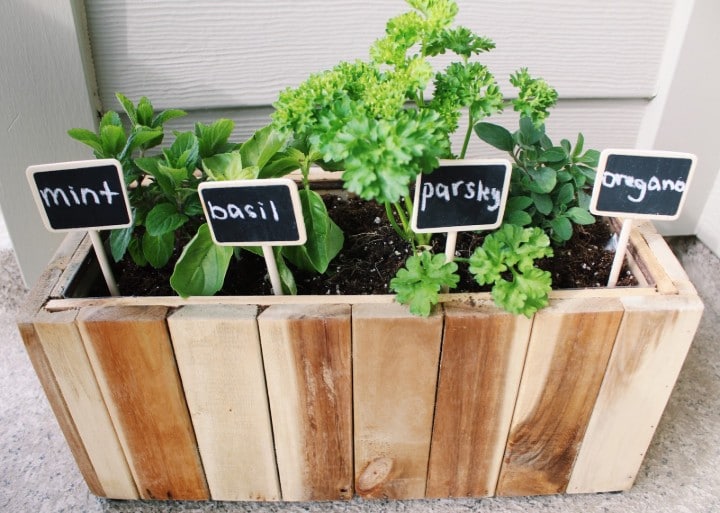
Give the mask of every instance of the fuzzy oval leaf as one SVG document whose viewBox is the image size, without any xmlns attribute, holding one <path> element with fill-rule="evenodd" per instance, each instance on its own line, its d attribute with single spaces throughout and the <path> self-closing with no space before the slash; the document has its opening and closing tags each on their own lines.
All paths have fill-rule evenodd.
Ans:
<svg viewBox="0 0 720 513">
<path fill-rule="evenodd" d="M 568 218 L 563 216 L 560 216 L 550 220 L 550 225 L 553 231 L 553 239 L 560 241 L 565 241 L 569 240 L 572 236 L 573 231 L 571 222 Z"/>
<path fill-rule="evenodd" d="M 509 152 L 513 150 L 514 146 L 513 138 L 510 132 L 503 127 L 492 123 L 482 122 L 474 125 L 474 130 L 480 139 L 498 149 Z"/>
<path fill-rule="evenodd" d="M 584 225 L 593 224 L 595 220 L 594 216 L 587 210 L 583 208 L 577 207 L 571 207 L 566 213 L 567 217 L 573 222 L 580 225 Z"/>
<path fill-rule="evenodd" d="M 173 232 L 178 228 L 184 225 L 188 220 L 188 216 L 179 212 L 174 204 L 168 203 L 161 203 L 154 206 L 147 215 L 145 222 L 147 232 L 154 236 L 159 236 L 169 232 Z"/>
<path fill-rule="evenodd" d="M 532 169 L 528 171 L 532 181 L 530 185 L 531 190 L 536 193 L 550 193 L 554 188 L 557 183 L 557 172 L 553 169 L 546 167 L 541 167 L 536 169 Z"/>
<path fill-rule="evenodd" d="M 532 192 L 532 198 L 533 202 L 537 210 L 542 214 L 546 215 L 552 212 L 553 206 L 553 202 L 549 194 L 542 194 Z"/>
<path fill-rule="evenodd" d="M 227 270 L 233 253 L 233 248 L 229 246 L 219 246 L 213 242 L 208 225 L 203 223 L 199 228 L 197 233 L 184 248 L 180 257 L 176 263 L 170 282 L 173 289 L 182 297 L 197 295 L 205 296 L 214 294 L 222 288 Z"/>
</svg>

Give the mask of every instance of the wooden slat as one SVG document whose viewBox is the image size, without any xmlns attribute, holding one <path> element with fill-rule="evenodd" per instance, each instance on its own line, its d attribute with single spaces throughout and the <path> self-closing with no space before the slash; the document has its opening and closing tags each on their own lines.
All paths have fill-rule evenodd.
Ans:
<svg viewBox="0 0 720 513">
<path fill-rule="evenodd" d="M 383 497 L 395 499 L 424 497 L 425 492 L 442 329 L 442 316 L 438 312 L 427 318 L 412 316 L 405 306 L 391 304 L 387 305 L 357 305 L 353 307 L 353 383 L 356 493 L 363 497 Z"/>
<path fill-rule="evenodd" d="M 119 499 L 139 499 L 137 490 L 88 359 L 82 339 L 75 324 L 76 311 L 53 313 L 40 311 L 35 319 L 35 326 L 40 342 L 76 428 L 92 465 L 105 497 Z"/>
<path fill-rule="evenodd" d="M 198 500 L 209 498 L 195 439 L 173 354 L 165 320 L 167 309 L 160 307 L 90 308 L 82 310 L 78 316 L 78 323 L 89 357 L 137 486 L 141 498 Z"/>
<path fill-rule="evenodd" d="M 257 306 L 184 306 L 169 317 L 168 322 L 175 354 L 212 499 L 217 500 L 276 500 L 280 498 L 266 386 L 256 320 Z"/>
<path fill-rule="evenodd" d="M 532 320 L 522 316 L 511 315 L 490 304 L 471 307 L 447 303 L 445 307 L 445 321 L 440 370 L 426 497 L 478 497 L 494 495 L 519 386 L 532 324 Z"/>
<path fill-rule="evenodd" d="M 258 318 L 275 439 L 278 465 L 283 501 L 297 501 L 350 499 L 353 495 L 352 402 L 351 341 L 350 307 L 345 305 L 279 305 L 269 307 Z"/>
<path fill-rule="evenodd" d="M 629 298 L 622 301 L 626 310 L 604 380 L 567 489 L 570 493 L 601 492 L 629 489 L 633 483 L 679 373 L 701 318 L 703 306 L 698 297 L 671 296 L 642 299 Z"/>
<path fill-rule="evenodd" d="M 17 318 L 17 325 L 31 363 L 38 378 L 80 472 L 92 493 L 101 497 L 105 494 L 82 440 L 41 344 L 34 323 L 34 319 L 67 267 L 81 242 L 84 235 L 75 231 L 67 235 L 37 282 L 25 298 L 25 302 Z"/>
<path fill-rule="evenodd" d="M 577 453 L 594 406 L 623 313 L 622 305 L 616 300 L 566 301 L 554 303 L 535 315 L 526 361 L 497 490 L 497 495 L 529 495 L 562 493 L 566 489 Z"/>
<path fill-rule="evenodd" d="M 41 345 L 39 337 L 32 323 L 19 322 L 18 327 L 30 360 L 54 414 L 80 472 L 92 494 L 104 496 L 105 492 L 86 450 L 72 415 L 65 401 L 61 390 L 56 380 L 51 367 Z"/>
</svg>

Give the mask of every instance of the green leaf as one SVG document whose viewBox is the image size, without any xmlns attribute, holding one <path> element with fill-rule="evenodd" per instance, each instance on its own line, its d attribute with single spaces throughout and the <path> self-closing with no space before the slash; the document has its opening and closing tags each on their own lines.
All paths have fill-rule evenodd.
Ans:
<svg viewBox="0 0 720 513">
<path fill-rule="evenodd" d="M 145 126 L 152 126 L 152 122 L 154 111 L 153 107 L 150 101 L 147 97 L 143 96 L 138 102 L 136 110 L 137 116 L 137 124 Z"/>
<path fill-rule="evenodd" d="M 454 262 L 445 262 L 445 254 L 433 255 L 427 250 L 418 255 L 409 257 L 405 267 L 400 269 L 390 283 L 390 289 L 397 293 L 396 300 L 400 303 L 409 305 L 412 314 L 428 317 L 432 308 L 439 300 L 439 293 L 443 287 L 454 288 L 459 281 L 459 277 L 456 273 L 458 265 Z"/>
<path fill-rule="evenodd" d="M 556 206 L 567 205 L 574 201 L 575 195 L 575 190 L 574 186 L 570 183 L 566 183 L 558 190 L 555 202 Z"/>
<path fill-rule="evenodd" d="M 486 122 L 476 123 L 474 127 L 475 132 L 479 138 L 492 146 L 503 151 L 511 152 L 514 147 L 514 143 L 512 135 L 508 130 L 501 126 Z"/>
<path fill-rule="evenodd" d="M 213 242 L 208 225 L 203 223 L 199 228 L 197 233 L 184 248 L 180 257 L 176 263 L 170 282 L 173 289 L 182 297 L 213 295 L 222 288 L 233 251 L 232 246 L 219 246 Z"/>
<path fill-rule="evenodd" d="M 531 118 L 523 115 L 520 119 L 519 124 L 520 128 L 519 133 L 520 140 L 523 145 L 531 146 L 539 142 L 544 135 L 544 127 L 537 127 Z"/>
<path fill-rule="evenodd" d="M 155 128 L 159 128 L 163 126 L 166 122 L 172 119 L 183 117 L 187 115 L 185 111 L 178 109 L 168 109 L 161 112 L 154 117 L 150 125 L 151 127 Z"/>
<path fill-rule="evenodd" d="M 240 153 L 243 163 L 247 166 L 257 166 L 260 170 L 270 161 L 272 157 L 280 151 L 284 146 L 288 137 L 274 129 L 271 124 L 253 133 L 255 134 L 240 147 Z"/>
<path fill-rule="evenodd" d="M 521 273 L 515 274 L 513 281 L 503 280 L 498 281 L 493 288 L 491 294 L 496 303 L 511 313 L 524 315 L 529 318 L 538 310 L 546 306 L 549 302 L 548 295 L 551 289 L 551 275 L 548 271 L 544 271 L 536 268 L 531 268 Z"/>
<path fill-rule="evenodd" d="M 89 130 L 80 128 L 69 129 L 67 133 L 70 137 L 92 148 L 98 156 L 104 156 L 104 150 L 102 142 L 99 135 Z"/>
<path fill-rule="evenodd" d="M 127 249 L 136 265 L 143 267 L 147 265 L 147 260 L 142 252 L 141 239 L 136 236 L 133 236 L 130 241 Z"/>
<path fill-rule="evenodd" d="M 549 194 L 542 194 L 531 192 L 532 199 L 537 210 L 542 214 L 546 215 L 553 211 L 553 202 Z"/>
<path fill-rule="evenodd" d="M 118 100 L 121 104 L 129 119 L 132 125 L 137 125 L 137 112 L 133 102 L 124 95 L 118 92 L 115 95 Z"/>
<path fill-rule="evenodd" d="M 291 156 L 285 156 L 279 153 L 264 166 L 260 169 L 258 178 L 275 178 L 282 177 L 299 168 L 300 164 L 296 158 Z"/>
<path fill-rule="evenodd" d="M 575 157 L 579 156 L 582 152 L 584 144 L 584 137 L 582 133 L 578 133 L 577 139 L 576 143 L 575 148 L 572 153 L 572 156 Z"/>
<path fill-rule="evenodd" d="M 111 253 L 115 262 L 119 262 L 124 257 L 133 234 L 134 226 L 131 226 L 126 228 L 112 230 L 109 239 Z"/>
<path fill-rule="evenodd" d="M 169 167 L 178 168 L 184 168 L 191 173 L 196 169 L 199 158 L 199 143 L 197 138 L 193 132 L 184 132 L 177 135 L 175 140 L 169 149 L 164 151 Z"/>
<path fill-rule="evenodd" d="M 205 172 L 212 180 L 219 181 L 247 179 L 253 179 L 257 178 L 257 167 L 243 167 L 243 161 L 239 152 L 235 151 L 234 152 L 215 155 L 202 160 L 202 167 Z"/>
<path fill-rule="evenodd" d="M 576 207 L 572 207 L 566 212 L 566 216 L 573 222 L 580 225 L 584 225 L 593 224 L 595 220 L 594 216 L 584 208 Z"/>
<path fill-rule="evenodd" d="M 582 163 L 588 166 L 593 168 L 597 167 L 599 161 L 600 151 L 590 149 L 583 156 L 578 159 L 578 162 Z"/>
<path fill-rule="evenodd" d="M 99 126 L 100 131 L 107 126 L 123 127 L 122 122 L 118 113 L 114 111 L 109 111 L 105 113 L 101 119 Z"/>
<path fill-rule="evenodd" d="M 515 196 L 507 199 L 506 208 L 509 210 L 523 210 L 533 204 L 533 198 L 526 196 Z"/>
<path fill-rule="evenodd" d="M 560 216 L 550 220 L 550 225 L 553 231 L 553 239 L 560 241 L 565 241 L 569 240 L 572 236 L 573 231 L 571 222 L 566 216 Z"/>
<path fill-rule="evenodd" d="M 554 169 L 547 167 L 541 167 L 539 168 L 527 170 L 532 181 L 529 188 L 534 192 L 539 193 L 550 193 L 554 188 L 557 182 L 557 173 Z"/>
<path fill-rule="evenodd" d="M 124 128 L 122 126 L 106 125 L 100 129 L 100 138 L 104 154 L 107 156 L 116 156 L 121 154 L 126 144 L 126 137 Z"/>
<path fill-rule="evenodd" d="M 281 282 L 282 289 L 284 294 L 297 295 L 297 285 L 293 274 L 291 270 L 287 265 L 283 256 L 283 249 L 288 248 L 287 247 L 274 247 L 273 249 L 276 261 L 278 272 Z"/>
<path fill-rule="evenodd" d="M 519 210 L 505 212 L 504 221 L 505 223 L 512 224 L 518 226 L 526 226 L 531 224 L 532 220 L 531 216 L 527 212 Z"/>
<path fill-rule="evenodd" d="M 142 242 L 142 252 L 149 264 L 155 268 L 160 268 L 167 264 L 174 250 L 175 238 L 174 232 L 171 231 L 159 236 L 154 236 L 147 232 L 143 235 Z"/>
<path fill-rule="evenodd" d="M 548 162 L 552 163 L 565 161 L 568 157 L 566 151 L 561 147 L 553 147 L 541 153 L 538 160 L 541 162 Z"/>
<path fill-rule="evenodd" d="M 282 252 L 294 265 L 303 270 L 325 273 L 330 263 L 342 248 L 344 241 L 344 236 L 342 231 L 329 216 L 321 196 L 316 192 L 303 189 L 299 191 L 305 225 L 307 233 L 307 242 L 301 246 L 286 246 Z"/>
<path fill-rule="evenodd" d="M 195 128 L 195 133 L 198 139 L 200 158 L 205 158 L 220 153 L 224 153 L 229 151 L 231 145 L 228 140 L 234 128 L 234 121 L 227 119 L 218 119 L 210 125 L 205 125 L 200 123 L 196 123 Z"/>
<path fill-rule="evenodd" d="M 160 236 L 169 232 L 173 232 L 178 228 L 184 225 L 188 220 L 188 216 L 177 211 L 176 205 L 169 203 L 161 203 L 154 206 L 147 215 L 145 222 L 146 229 L 149 234 L 155 236 Z"/>
</svg>

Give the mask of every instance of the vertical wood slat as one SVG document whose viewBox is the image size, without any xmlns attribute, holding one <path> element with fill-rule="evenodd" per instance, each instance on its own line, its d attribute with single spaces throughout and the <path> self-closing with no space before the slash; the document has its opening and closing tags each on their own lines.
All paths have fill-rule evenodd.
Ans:
<svg viewBox="0 0 720 513">
<path fill-rule="evenodd" d="M 532 495 L 562 493 L 566 490 L 574 463 L 602 381 L 623 314 L 622 305 L 615 299 L 586 299 L 579 301 L 568 300 L 555 303 L 535 315 L 526 361 L 497 489 L 497 495 Z"/>
<path fill-rule="evenodd" d="M 31 322 L 19 321 L 18 327 L 31 363 L 60 427 L 79 470 L 91 493 L 101 497 L 106 495 L 85 447 L 70 410 L 65 402 L 62 392 L 55 378 L 54 374 L 40 342 L 36 329 Z"/>
<path fill-rule="evenodd" d="M 73 421 L 102 488 L 104 497 L 119 499 L 138 499 L 138 493 L 97 383 L 79 332 L 75 323 L 76 311 L 51 313 L 41 310 L 35 318 L 35 327 L 41 344 Z"/>
<path fill-rule="evenodd" d="M 634 481 L 683 364 L 702 314 L 703 304 L 697 296 L 650 297 L 621 299 L 626 310 L 604 380 L 567 489 L 571 493 L 603 492 L 629 489 Z"/>
<path fill-rule="evenodd" d="M 258 318 L 273 426 L 279 473 L 283 500 L 296 501 L 349 499 L 353 496 L 352 398 L 351 343 L 351 311 L 348 305 L 279 305 L 269 307 Z"/>
<path fill-rule="evenodd" d="M 183 307 L 168 317 L 168 323 L 176 358 L 196 436 L 212 500 L 242 501 L 253 500 L 278 500 L 280 496 L 264 372 L 256 319 L 257 306 L 194 305 Z"/>
<path fill-rule="evenodd" d="M 443 320 L 440 312 L 426 318 L 413 316 L 402 304 L 382 305 L 353 305 L 353 384 L 356 494 L 366 498 L 384 497 L 394 499 L 421 498 L 425 493 Z"/>
<path fill-rule="evenodd" d="M 428 476 L 426 496 L 435 498 L 452 497 L 481 497 L 494 495 L 524 363 L 532 324 L 532 319 L 510 314 L 490 305 L 472 307 L 448 304 L 445 307 L 445 319 L 439 380 Z"/>
<path fill-rule="evenodd" d="M 208 499 L 209 495 L 177 369 L 165 320 L 168 310 L 163 307 L 93 307 L 80 310 L 78 324 L 93 368 L 140 494 L 142 499 L 176 499 L 197 500 Z"/>
</svg>

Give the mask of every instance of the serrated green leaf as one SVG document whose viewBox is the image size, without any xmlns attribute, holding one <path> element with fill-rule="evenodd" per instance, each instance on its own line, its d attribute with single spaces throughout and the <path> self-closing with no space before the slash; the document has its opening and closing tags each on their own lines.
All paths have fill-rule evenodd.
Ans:
<svg viewBox="0 0 720 513">
<path fill-rule="evenodd" d="M 245 165 L 248 166 L 257 166 L 260 170 L 284 147 L 288 137 L 274 129 L 271 124 L 255 132 L 251 138 L 240 146 L 240 154 Z"/>
<path fill-rule="evenodd" d="M 145 126 L 152 126 L 152 122 L 154 111 L 153 107 L 150 101 L 147 97 L 143 96 L 138 102 L 136 109 L 137 120 L 137 124 Z"/>
<path fill-rule="evenodd" d="M 118 92 L 115 95 L 118 100 L 121 104 L 130 121 L 132 125 L 137 125 L 137 112 L 133 102 L 124 95 Z"/>
<path fill-rule="evenodd" d="M 233 247 L 216 245 L 213 241 L 207 224 L 203 224 L 199 228 L 197 233 L 184 248 L 175 266 L 170 282 L 173 289 L 182 297 L 213 295 L 222 288 L 233 251 Z"/>
<path fill-rule="evenodd" d="M 234 121 L 227 119 L 218 119 L 208 126 L 200 123 L 196 123 L 195 128 L 195 133 L 198 139 L 199 145 L 199 152 L 201 160 L 216 154 L 229 152 L 231 145 L 228 140 L 234 128 Z"/>
<path fill-rule="evenodd" d="M 193 172 L 197 166 L 199 158 L 199 143 L 197 138 L 193 132 L 184 132 L 176 135 L 176 138 L 171 147 L 163 152 L 166 158 L 169 167 L 176 168 L 184 168 L 189 172 Z"/>
<path fill-rule="evenodd" d="M 235 150 L 234 152 L 215 155 L 202 160 L 202 167 L 205 172 L 212 180 L 219 181 L 249 179 L 253 179 L 257 178 L 257 167 L 243 167 L 244 163 L 239 153 Z"/>
<path fill-rule="evenodd" d="M 127 249 L 131 256 L 135 264 L 141 267 L 146 266 L 148 262 L 143 253 L 141 240 L 138 236 L 133 236 L 130 241 Z"/>
<path fill-rule="evenodd" d="M 418 255 L 411 256 L 406 262 L 406 266 L 400 269 L 390 283 L 390 289 L 397 293 L 396 300 L 400 303 L 409 305 L 412 314 L 424 316 L 428 316 L 432 308 L 439 300 L 439 293 L 443 287 L 453 288 L 457 286 L 460 277 L 456 274 L 457 266 L 456 262 L 446 262 L 443 254 L 433 255 L 427 250 Z"/>
<path fill-rule="evenodd" d="M 99 126 L 99 130 L 103 130 L 102 129 L 107 126 L 123 127 L 122 122 L 118 113 L 114 111 L 108 111 L 102 116 Z"/>
<path fill-rule="evenodd" d="M 154 236 L 147 232 L 143 235 L 142 242 L 142 252 L 149 264 L 155 268 L 160 268 L 167 264 L 174 250 L 175 238 L 175 234 L 171 231 L 159 236 Z"/>
<path fill-rule="evenodd" d="M 150 126 L 154 128 L 161 128 L 168 121 L 178 118 L 186 116 L 188 112 L 178 109 L 168 109 L 163 111 L 158 114 L 153 118 Z"/>
<path fill-rule="evenodd" d="M 105 156 L 102 142 L 99 135 L 89 130 L 80 128 L 74 128 L 67 131 L 70 137 L 92 148 L 98 156 L 104 157 Z"/>
<path fill-rule="evenodd" d="M 177 211 L 176 205 L 169 203 L 161 203 L 154 206 L 147 215 L 145 222 L 146 229 L 149 234 L 155 236 L 160 236 L 169 232 L 173 232 L 185 224 L 188 220 L 188 216 Z"/>
<path fill-rule="evenodd" d="M 514 143 L 512 135 L 508 130 L 501 126 L 486 122 L 476 123 L 474 127 L 475 132 L 479 138 L 492 146 L 503 151 L 511 152 L 514 147 Z"/>
<path fill-rule="evenodd" d="M 108 156 L 117 156 L 121 154 L 125 146 L 127 141 L 124 128 L 122 126 L 106 125 L 100 129 L 100 138 L 104 154 Z"/>
</svg>

